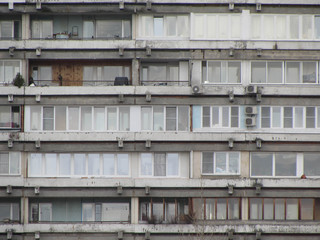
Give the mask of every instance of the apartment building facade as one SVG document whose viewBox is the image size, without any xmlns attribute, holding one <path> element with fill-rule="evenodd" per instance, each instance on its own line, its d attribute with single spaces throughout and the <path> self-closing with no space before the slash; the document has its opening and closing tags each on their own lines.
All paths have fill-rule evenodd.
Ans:
<svg viewBox="0 0 320 240">
<path fill-rule="evenodd" d="M 220 0 L 107 0 L 14 0 L 0 4 L 0 239 L 28 240 L 35 239 L 137 239 L 163 240 L 168 239 L 233 239 L 240 240 L 263 239 L 319 239 L 320 201 L 320 100 L 319 96 L 320 2 L 316 0 L 303 1 L 297 0 L 226 1 Z M 13 81 L 18 72 L 25 80 L 24 86 L 14 86 Z"/>
</svg>

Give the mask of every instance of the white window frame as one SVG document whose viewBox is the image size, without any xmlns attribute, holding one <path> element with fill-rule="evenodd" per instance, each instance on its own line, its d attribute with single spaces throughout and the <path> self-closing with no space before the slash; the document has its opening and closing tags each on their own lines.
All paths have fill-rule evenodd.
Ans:
<svg viewBox="0 0 320 240">
<path fill-rule="evenodd" d="M 208 61 L 203 61 L 202 64 L 206 63 L 205 64 L 205 70 L 206 72 L 204 73 L 202 72 L 202 79 L 205 73 L 206 78 L 205 76 L 205 82 L 203 78 L 201 83 L 211 85 L 222 85 L 227 84 L 238 85 L 242 85 L 243 61 L 236 61 L 238 60 L 231 61 L 223 60 L 219 61 L 215 60 L 206 60 Z M 220 81 L 218 82 L 210 82 L 209 79 L 209 72 L 208 63 L 211 62 L 215 62 L 220 63 Z M 234 82 L 229 82 L 229 73 L 228 69 L 229 67 L 229 63 L 240 63 L 240 82 L 232 83 Z M 226 77 L 226 82 L 222 82 L 222 75 L 225 75 Z M 222 65 L 225 64 L 226 64 L 225 72 L 223 74 L 223 69 Z M 203 70 L 203 64 L 202 67 L 201 71 L 204 71 Z"/>
<path fill-rule="evenodd" d="M 38 22 L 39 24 L 39 31 L 40 37 L 38 38 L 43 39 L 52 39 L 53 37 L 53 20 L 32 20 L 31 22 L 31 26 L 32 28 L 33 26 L 33 22 Z M 43 26 L 42 26 L 44 22 L 49 22 L 51 30 L 51 34 L 50 38 L 49 36 L 43 36 L 43 34 L 44 34 L 42 30 L 43 30 Z M 32 39 L 39 39 L 33 36 L 32 37 Z M 32 35 L 33 31 L 31 27 L 31 35 Z"/>
<path fill-rule="evenodd" d="M 131 20 L 129 19 L 96 19 L 94 23 L 94 30 L 95 38 L 104 39 L 121 39 L 125 38 L 124 33 L 125 22 L 130 22 L 131 32 L 131 37 L 132 35 L 132 27 Z M 120 21 L 121 23 L 121 36 L 117 37 L 110 37 L 110 38 L 103 36 L 99 36 L 98 28 L 97 26 L 98 22 L 106 22 L 109 21 Z"/>
<path fill-rule="evenodd" d="M 90 177 L 98 177 L 96 178 L 105 177 L 131 177 L 131 154 L 127 153 L 110 153 L 114 155 L 114 174 L 110 175 L 105 175 L 103 171 L 104 169 L 104 162 L 103 155 L 108 153 L 98 153 L 49 153 L 51 154 L 55 154 L 55 163 L 56 169 L 55 174 L 47 174 L 46 171 L 47 168 L 46 163 L 46 153 L 30 153 L 28 156 L 28 177 L 69 177 L 73 178 Z M 89 175 L 89 154 L 99 154 L 99 174 Z M 75 154 L 83 154 L 85 158 L 85 174 L 75 175 Z M 127 155 L 128 159 L 128 174 L 124 175 L 118 174 L 118 155 L 121 154 Z M 61 168 L 60 154 L 70 154 L 70 174 L 61 174 L 60 170 Z M 39 167 L 40 174 L 36 174 L 32 175 L 31 168 L 31 154 L 39 154 L 41 159 L 40 160 L 41 163 Z"/>
<path fill-rule="evenodd" d="M 310 85 L 319 84 L 319 61 L 315 61 L 309 60 L 311 61 L 285 61 L 284 69 L 285 75 L 285 83 L 289 85 L 305 84 Z M 303 64 L 306 63 L 312 63 L 312 62 L 316 63 L 316 73 L 315 75 L 316 79 L 314 83 L 307 83 L 309 82 L 304 83 L 303 80 Z M 294 83 L 288 82 L 287 77 L 287 64 L 289 63 L 299 63 L 299 81 L 298 83 Z"/>
<path fill-rule="evenodd" d="M 250 177 L 253 178 L 300 178 L 302 174 L 299 174 L 302 172 L 301 159 L 301 154 L 294 153 L 290 152 L 251 152 L 250 155 Z M 272 154 L 272 175 L 257 176 L 253 176 L 252 173 L 252 163 L 253 159 L 252 157 L 252 153 L 267 153 Z M 294 176 L 276 176 L 276 162 L 275 155 L 278 154 L 295 154 L 296 158 L 296 175 Z"/>
<path fill-rule="evenodd" d="M 203 153 L 205 152 L 202 152 L 201 157 L 201 175 L 209 175 L 207 176 L 214 175 L 240 175 L 241 168 L 241 153 L 239 152 L 218 152 L 220 151 L 210 152 L 210 151 L 206 153 L 212 153 L 213 155 L 213 160 L 212 158 L 213 164 L 213 166 L 212 173 L 203 173 Z M 217 162 L 216 161 L 216 154 L 218 153 L 222 153 L 226 154 L 226 171 L 225 173 L 221 172 L 217 172 L 216 169 Z M 229 163 L 230 155 L 231 153 L 235 153 L 238 154 L 238 172 L 235 173 L 229 172 Z"/>
<path fill-rule="evenodd" d="M 3 72 L 2 70 L 2 75 L 0 75 L 0 85 L 7 85 L 12 84 L 13 79 L 9 79 L 5 78 L 5 73 L 4 66 L 5 68 L 5 63 L 12 62 L 19 63 L 19 69 L 14 69 L 14 67 L 11 67 L 14 73 L 13 75 L 15 75 L 12 77 L 15 77 L 17 73 L 20 73 L 22 68 L 21 69 L 22 65 L 21 67 L 21 61 L 19 60 L 13 60 L 1 59 L 0 62 L 0 68 L 2 68 Z"/>
<path fill-rule="evenodd" d="M 181 167 L 180 169 L 181 163 L 181 158 L 179 153 L 166 153 L 157 152 L 153 153 L 140 153 L 139 156 L 139 175 L 142 177 L 161 178 L 169 178 L 167 177 L 179 178 L 181 175 Z M 166 175 L 164 176 L 155 176 L 155 154 L 165 154 L 166 162 Z M 177 154 L 178 156 L 178 175 L 168 175 L 168 165 L 169 167 L 168 158 L 168 154 Z M 151 175 L 143 174 L 142 171 L 142 164 L 141 155 L 143 154 L 150 154 L 151 156 Z"/>
<path fill-rule="evenodd" d="M 285 81 L 285 61 L 265 61 L 257 60 L 254 60 L 250 61 L 250 84 L 268 85 L 279 85 L 284 83 Z M 269 63 L 273 63 L 275 62 L 281 62 L 282 64 L 281 82 L 277 83 L 269 83 L 268 80 L 268 65 Z M 266 82 L 260 82 L 262 83 L 257 82 L 253 82 L 252 79 L 252 63 L 254 62 L 265 63 L 265 76 Z"/>
<path fill-rule="evenodd" d="M 11 36 L 9 37 L 3 38 L 5 39 L 10 38 L 11 38 L 10 41 L 13 37 L 14 39 L 14 20 L 1 20 L 0 23 L 0 39 L 1 39 L 4 37 L 1 35 L 2 29 L 2 23 L 5 22 L 10 22 L 11 24 Z"/>
<path fill-rule="evenodd" d="M 20 221 L 20 204 L 18 203 L 12 203 L 4 202 L 0 202 L 0 205 L 9 205 L 10 210 L 10 214 L 9 219 L 11 221 Z M 14 208 L 17 208 L 18 218 L 17 220 L 13 219 L 14 215 L 13 217 Z M 4 219 L 0 219 L 0 223 L 3 222 Z"/>
<path fill-rule="evenodd" d="M 19 152 L 0 152 L 1 153 L 8 153 L 8 168 L 9 172 L 7 173 L 0 173 L 0 177 L 2 175 L 21 175 L 21 153 Z M 14 158 L 14 154 L 18 154 L 19 155 L 18 164 L 19 166 L 18 173 L 12 173 L 11 170 L 11 162 L 13 161 L 12 158 Z"/>
<path fill-rule="evenodd" d="M 201 107 L 201 128 L 229 128 L 236 129 L 240 128 L 240 117 L 241 119 L 240 107 L 238 106 L 214 106 L 206 105 Z M 205 107 L 209 107 L 210 109 L 210 126 L 208 127 L 203 127 L 203 108 Z M 231 112 L 232 114 L 231 108 L 232 108 L 234 107 L 238 108 L 238 127 L 231 127 L 232 117 Z M 216 125 L 218 126 L 214 126 L 212 122 L 213 107 L 215 107 L 219 109 L 219 124 Z M 228 126 L 223 126 L 223 108 L 228 108 L 229 115 L 228 118 Z"/>
</svg>

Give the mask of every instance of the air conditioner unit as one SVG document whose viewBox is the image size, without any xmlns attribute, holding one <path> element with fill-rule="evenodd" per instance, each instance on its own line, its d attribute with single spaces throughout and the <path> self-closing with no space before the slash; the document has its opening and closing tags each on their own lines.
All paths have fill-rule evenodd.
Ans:
<svg viewBox="0 0 320 240">
<path fill-rule="evenodd" d="M 115 77 L 114 86 L 118 86 L 129 85 L 128 77 Z"/>
<path fill-rule="evenodd" d="M 246 92 L 246 94 L 255 94 L 257 91 L 257 86 L 256 86 L 251 85 L 247 86 L 245 90 Z"/>
<path fill-rule="evenodd" d="M 245 109 L 245 114 L 250 115 L 256 115 L 257 113 L 257 107 L 255 106 L 246 106 Z"/>
<path fill-rule="evenodd" d="M 192 87 L 192 93 L 195 94 L 201 94 L 202 92 L 202 90 L 200 86 L 196 85 L 195 85 L 193 86 Z"/>
<path fill-rule="evenodd" d="M 254 117 L 248 117 L 245 119 L 245 123 L 247 127 L 252 127 L 256 125 L 256 118 Z"/>
</svg>

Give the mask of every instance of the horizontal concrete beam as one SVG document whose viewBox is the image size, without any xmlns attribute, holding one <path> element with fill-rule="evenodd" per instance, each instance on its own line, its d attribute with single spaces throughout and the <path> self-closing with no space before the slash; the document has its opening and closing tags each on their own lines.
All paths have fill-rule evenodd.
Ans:
<svg viewBox="0 0 320 240">
<path fill-rule="evenodd" d="M 257 181 L 253 178 L 250 179 L 246 178 L 229 178 L 221 176 L 220 178 L 214 179 L 197 179 L 175 178 L 136 178 L 134 179 L 130 177 L 126 178 L 47 178 L 32 178 L 10 177 L 1 177 L 0 186 L 5 187 L 8 185 L 19 187 L 33 187 L 37 186 L 46 187 L 91 187 L 95 188 L 108 187 L 116 187 L 120 185 L 125 188 L 145 188 L 145 186 L 149 186 L 151 188 L 167 188 L 171 189 L 180 188 L 196 188 L 200 189 L 209 188 L 225 188 L 228 184 L 232 185 L 236 188 L 252 188 Z M 294 178 L 264 178 L 259 180 L 263 187 L 261 188 L 284 188 L 293 189 L 297 188 L 306 189 L 319 189 L 320 183 L 320 178 L 310 178 L 306 179 Z"/>
</svg>

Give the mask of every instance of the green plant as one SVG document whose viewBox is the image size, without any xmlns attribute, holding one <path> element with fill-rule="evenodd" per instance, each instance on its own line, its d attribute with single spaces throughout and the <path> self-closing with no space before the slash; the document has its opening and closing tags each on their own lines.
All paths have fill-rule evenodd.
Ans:
<svg viewBox="0 0 320 240">
<path fill-rule="evenodd" d="M 17 73 L 17 74 L 13 80 L 13 85 L 18 87 L 21 88 L 19 87 L 24 86 L 24 79 L 20 73 Z"/>
</svg>

